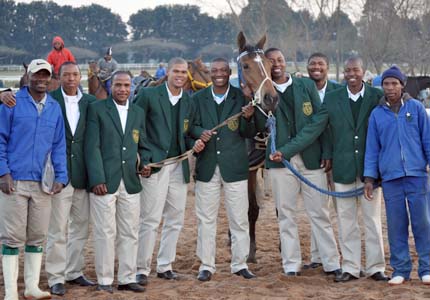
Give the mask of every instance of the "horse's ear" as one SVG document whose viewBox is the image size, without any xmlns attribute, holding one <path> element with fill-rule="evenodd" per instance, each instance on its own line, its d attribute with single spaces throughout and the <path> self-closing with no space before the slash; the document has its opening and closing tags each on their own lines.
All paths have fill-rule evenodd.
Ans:
<svg viewBox="0 0 430 300">
<path fill-rule="evenodd" d="M 23 64 L 23 66 L 25 70 L 26 72 L 28 68 L 28 63 L 27 65 L 24 61 Z"/>
<path fill-rule="evenodd" d="M 256 48 L 260 49 L 264 49 L 264 45 L 266 42 L 266 34 L 257 42 L 256 47 Z"/>
<path fill-rule="evenodd" d="M 243 52 L 245 49 L 246 43 L 246 39 L 242 31 L 240 31 L 237 37 L 237 43 L 239 50 L 239 52 Z"/>
</svg>

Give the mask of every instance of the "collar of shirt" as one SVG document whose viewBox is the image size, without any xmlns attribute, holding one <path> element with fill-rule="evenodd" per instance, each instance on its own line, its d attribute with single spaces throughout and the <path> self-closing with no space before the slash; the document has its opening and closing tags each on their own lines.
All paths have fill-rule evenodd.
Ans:
<svg viewBox="0 0 430 300">
<path fill-rule="evenodd" d="M 280 84 L 273 82 L 273 83 L 275 87 L 279 92 L 284 93 L 287 88 L 292 85 L 292 77 L 291 75 L 287 73 L 287 75 L 289 78 L 287 81 L 287 82 Z"/>
<path fill-rule="evenodd" d="M 166 87 L 168 94 L 169 98 L 169 102 L 170 101 L 172 105 L 176 105 L 176 104 L 180 99 L 181 98 L 183 93 L 183 89 L 181 87 L 181 90 L 179 94 L 180 95 L 175 96 L 171 93 L 167 84 L 167 81 L 166 83 Z"/>
<path fill-rule="evenodd" d="M 322 103 L 325 95 L 325 94 L 327 86 L 327 79 L 324 86 L 322 89 L 318 90 L 319 96 Z"/>
<path fill-rule="evenodd" d="M 212 95 L 214 100 L 217 104 L 220 104 L 226 99 L 229 92 L 230 86 L 230 85 L 229 83 L 227 91 L 224 93 L 222 97 L 219 97 L 214 93 L 213 86 L 211 88 Z"/>
<path fill-rule="evenodd" d="M 116 101 L 112 99 L 114 103 L 118 110 L 119 111 L 127 111 L 129 107 L 129 101 L 127 100 L 125 105 L 121 105 L 117 104 L 117 102 Z"/>
<path fill-rule="evenodd" d="M 30 96 L 33 102 L 36 106 L 39 104 L 43 105 L 44 106 L 46 105 L 47 95 L 47 93 L 45 93 L 43 98 L 39 102 L 35 101 L 33 97 L 31 95 L 29 91 L 28 93 Z"/>
<path fill-rule="evenodd" d="M 81 100 L 82 96 L 83 96 L 80 90 L 78 88 L 77 93 L 77 94 L 73 96 L 67 95 L 64 91 L 62 87 L 61 90 L 64 99 L 66 103 L 71 103 L 69 104 L 77 103 Z"/>
<path fill-rule="evenodd" d="M 365 89 L 365 85 L 366 84 L 362 83 L 362 89 L 357 94 L 353 94 L 350 90 L 348 86 L 347 87 L 348 96 L 352 101 L 356 102 L 356 101 L 361 97 L 359 96 L 364 97 Z"/>
</svg>

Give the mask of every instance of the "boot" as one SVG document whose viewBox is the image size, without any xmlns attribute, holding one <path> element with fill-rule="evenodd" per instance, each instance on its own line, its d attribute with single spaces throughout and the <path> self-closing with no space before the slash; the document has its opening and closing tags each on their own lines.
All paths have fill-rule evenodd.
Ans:
<svg viewBox="0 0 430 300">
<path fill-rule="evenodd" d="M 2 263 L 3 273 L 5 288 L 5 296 L 4 300 L 19 300 L 18 292 L 17 283 L 19 268 L 19 255 L 2 255 Z"/>
<path fill-rule="evenodd" d="M 29 300 L 38 299 L 51 299 L 51 294 L 48 292 L 41 291 L 38 286 L 42 260 L 43 253 L 25 252 L 24 263 L 24 272 L 25 290 L 24 295 L 25 299 Z"/>
</svg>

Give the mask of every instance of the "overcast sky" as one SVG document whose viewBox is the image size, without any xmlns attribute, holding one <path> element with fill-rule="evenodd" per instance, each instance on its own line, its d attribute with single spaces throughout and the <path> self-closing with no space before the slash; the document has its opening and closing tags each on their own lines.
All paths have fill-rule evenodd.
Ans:
<svg viewBox="0 0 430 300">
<path fill-rule="evenodd" d="M 122 17 L 123 21 L 127 22 L 130 15 L 144 8 L 154 8 L 158 5 L 175 4 L 194 4 L 201 7 L 201 11 L 213 16 L 217 15 L 224 10 L 224 11 L 229 10 L 226 2 L 222 0 L 213 1 L 197 0 L 189 0 L 185 1 L 175 0 L 92 0 L 53 0 L 60 5 L 69 5 L 76 7 L 93 4 L 92 3 L 101 5 L 111 9 L 114 13 L 118 13 Z M 28 3 L 33 1 L 31 0 L 16 0 L 16 2 L 23 2 Z"/>
</svg>

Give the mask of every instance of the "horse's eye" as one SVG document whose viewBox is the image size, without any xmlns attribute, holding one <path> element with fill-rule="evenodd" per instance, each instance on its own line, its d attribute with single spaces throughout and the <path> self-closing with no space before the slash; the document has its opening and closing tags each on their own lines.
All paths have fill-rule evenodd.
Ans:
<svg viewBox="0 0 430 300">
<path fill-rule="evenodd" d="M 248 69 L 249 67 L 249 65 L 248 64 L 244 64 L 243 67 L 243 69 Z"/>
</svg>

